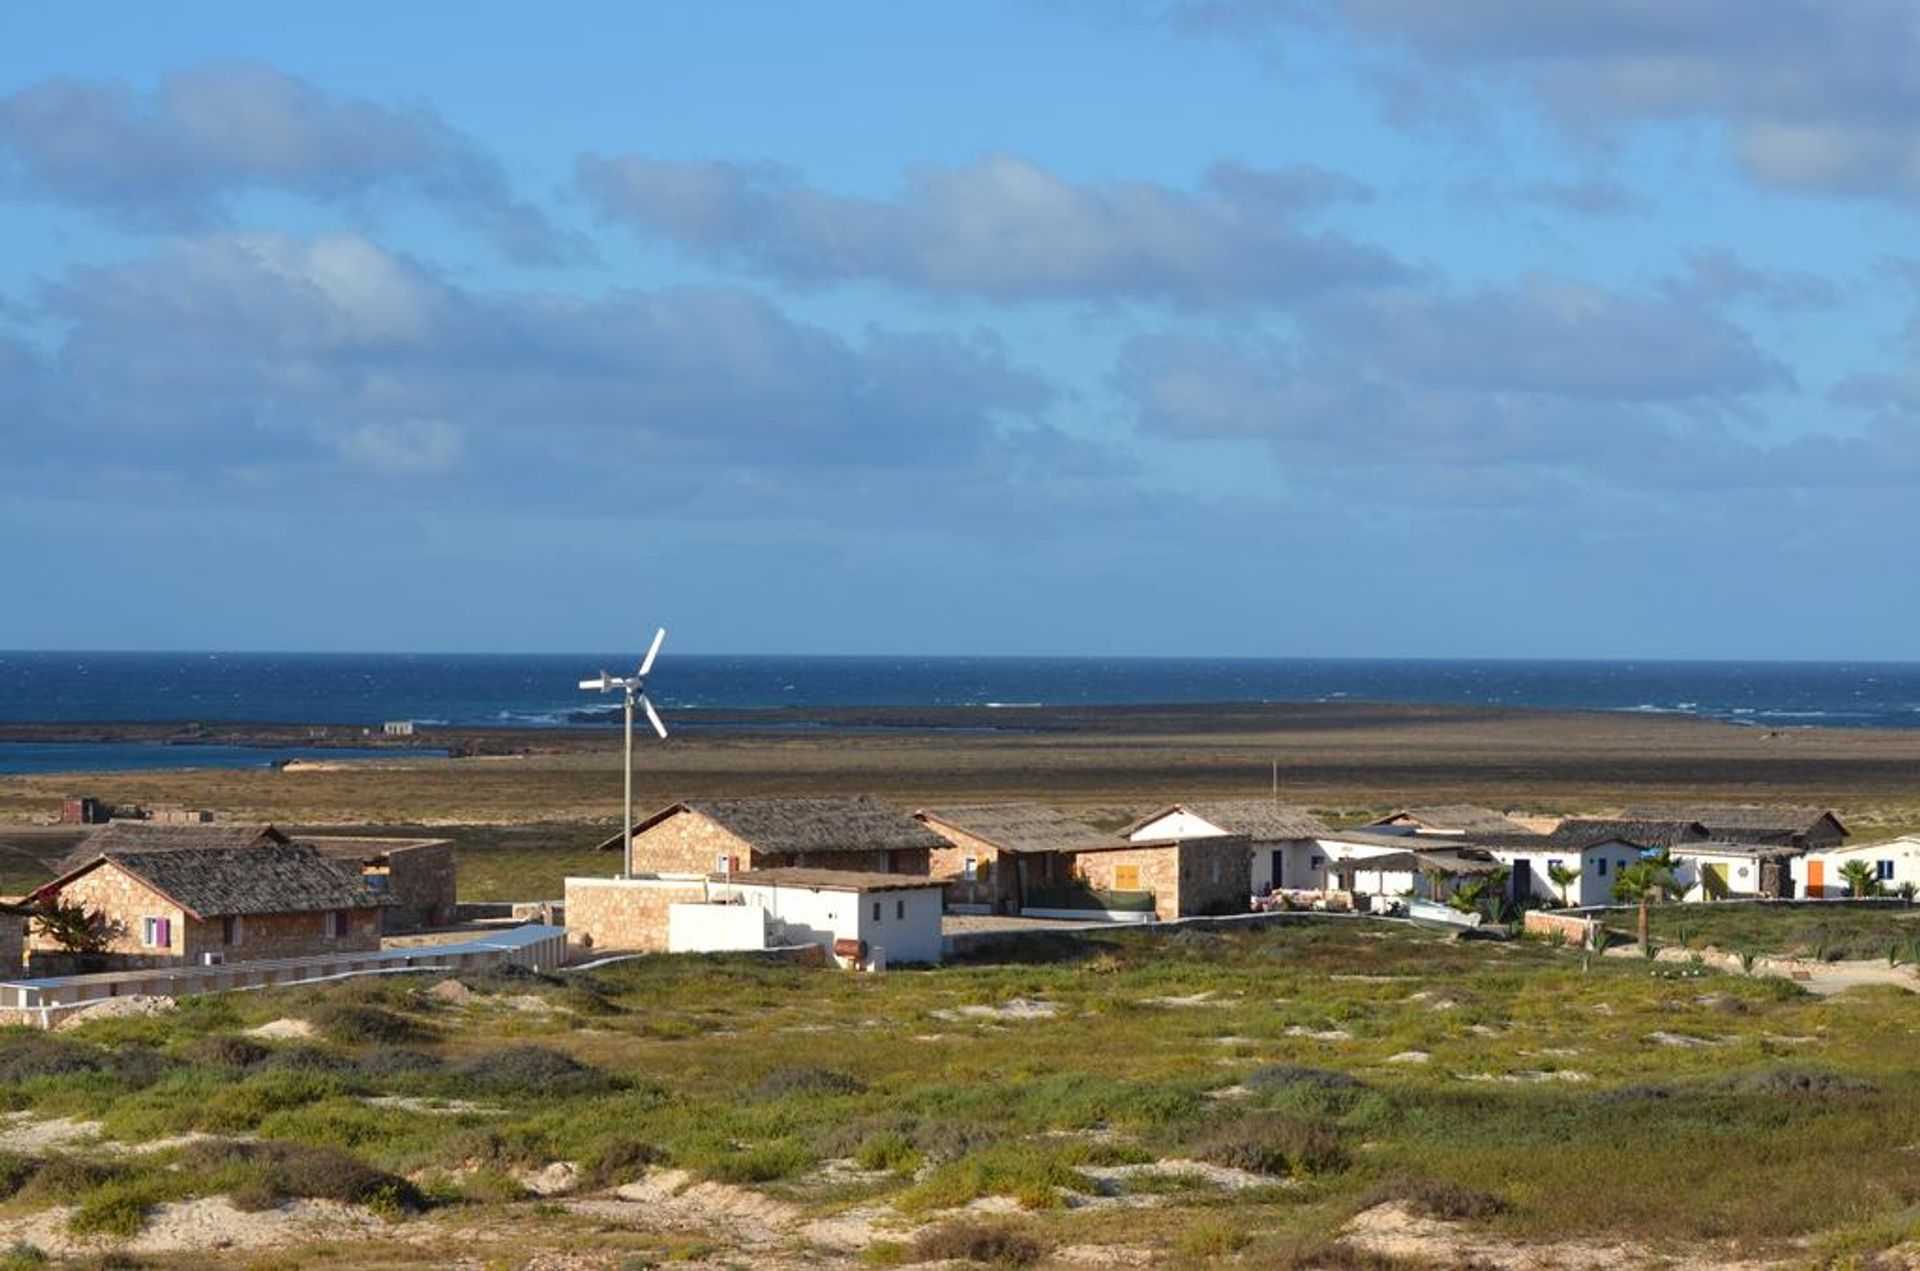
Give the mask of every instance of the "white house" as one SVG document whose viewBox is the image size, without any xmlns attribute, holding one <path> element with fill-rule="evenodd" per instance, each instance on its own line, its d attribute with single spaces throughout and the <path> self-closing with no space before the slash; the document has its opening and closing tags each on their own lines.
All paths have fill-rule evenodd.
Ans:
<svg viewBox="0 0 1920 1271">
<path fill-rule="evenodd" d="M 1184 841 L 1229 835 L 1245 835 L 1251 847 L 1251 894 L 1260 897 L 1273 890 L 1320 890 L 1326 887 L 1325 865 L 1330 854 L 1317 841 L 1331 831 L 1307 809 L 1258 798 L 1211 800 L 1173 804 L 1139 819 L 1119 832 L 1123 837 L 1136 842 Z M 1403 843 L 1391 850 L 1405 850 Z"/>
<path fill-rule="evenodd" d="M 939 962 L 942 955 L 942 881 L 927 877 L 797 868 L 774 868 L 734 875 L 729 888 L 746 906 L 763 910 L 780 944 L 817 943 L 843 965 L 879 969 L 890 964 Z"/>
<path fill-rule="evenodd" d="M 1807 853 L 1792 862 L 1794 894 L 1811 899 L 1838 899 L 1848 895 L 1848 886 L 1841 872 L 1849 861 L 1862 860 L 1870 864 L 1883 892 L 1892 892 L 1909 881 L 1920 887 L 1920 835 L 1907 835 L 1886 842 L 1837 847 Z"/>
<path fill-rule="evenodd" d="M 1670 849 L 1675 865 L 1675 883 L 1680 899 L 1690 902 L 1758 897 L 1787 898 L 1792 892 L 1791 869 L 1801 850 L 1790 846 L 1707 841 L 1675 843 Z"/>
<path fill-rule="evenodd" d="M 1495 859 L 1511 869 L 1508 894 L 1521 903 L 1560 902 L 1562 889 L 1552 881 L 1551 870 L 1557 866 L 1578 870 L 1580 876 L 1566 888 L 1566 900 L 1575 907 L 1611 903 L 1614 881 L 1619 871 L 1641 859 L 1642 847 L 1616 837 L 1585 844 L 1565 841 L 1532 843 L 1516 837 L 1499 842 L 1480 842 Z"/>
</svg>

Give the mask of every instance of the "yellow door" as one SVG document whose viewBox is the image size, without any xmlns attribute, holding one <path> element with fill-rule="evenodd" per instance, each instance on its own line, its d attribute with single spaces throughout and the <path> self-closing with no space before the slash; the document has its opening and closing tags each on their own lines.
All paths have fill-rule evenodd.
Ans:
<svg viewBox="0 0 1920 1271">
<path fill-rule="evenodd" d="M 1703 872 L 1703 889 L 1709 898 L 1720 899 L 1727 897 L 1729 893 L 1729 865 L 1722 864 L 1708 864 Z"/>
</svg>

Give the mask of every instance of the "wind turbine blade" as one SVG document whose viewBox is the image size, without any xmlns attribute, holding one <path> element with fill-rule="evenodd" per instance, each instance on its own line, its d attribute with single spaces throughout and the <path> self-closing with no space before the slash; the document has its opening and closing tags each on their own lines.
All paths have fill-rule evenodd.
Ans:
<svg viewBox="0 0 1920 1271">
<path fill-rule="evenodd" d="M 579 681 L 579 688 L 583 690 L 591 690 L 604 691 L 606 687 L 604 678 L 599 679 L 585 680 Z"/>
<path fill-rule="evenodd" d="M 665 726 L 649 698 L 643 695 L 638 699 L 650 723 L 655 731 L 662 740 L 666 739 L 668 734 Z"/>
<path fill-rule="evenodd" d="M 665 628 L 659 628 L 637 672 L 637 677 L 643 679 L 649 674 L 666 634 Z"/>
</svg>

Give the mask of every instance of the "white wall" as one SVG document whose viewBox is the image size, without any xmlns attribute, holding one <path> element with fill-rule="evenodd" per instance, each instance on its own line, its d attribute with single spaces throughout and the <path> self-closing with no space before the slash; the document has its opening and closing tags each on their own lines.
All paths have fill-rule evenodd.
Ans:
<svg viewBox="0 0 1920 1271">
<path fill-rule="evenodd" d="M 831 954 L 836 939 L 864 940 L 870 948 L 883 947 L 889 963 L 938 962 L 941 956 L 941 889 L 939 885 L 869 893 L 737 882 L 733 886 L 747 904 L 764 911 L 785 926 L 787 941 L 818 943 Z M 873 905 L 880 905 L 880 919 L 873 918 Z M 897 916 L 904 907 L 905 918 Z"/>
<path fill-rule="evenodd" d="M 1229 831 L 1185 810 L 1177 810 L 1145 824 L 1129 836 L 1130 841 L 1136 842 L 1175 839 L 1185 839 L 1223 836 Z"/>
<path fill-rule="evenodd" d="M 872 892 L 863 896 L 859 914 L 859 936 L 873 950 L 884 950 L 887 964 L 938 963 L 942 956 L 942 894 L 938 888 Z"/>
<path fill-rule="evenodd" d="M 764 949 L 766 945 L 767 914 L 761 907 L 747 904 L 716 904 L 678 903 L 670 906 L 668 916 L 668 948 L 670 952 L 716 952 Z"/>
<path fill-rule="evenodd" d="M 1671 851 L 1676 862 L 1675 881 L 1682 901 L 1701 902 L 1713 899 L 1701 884 L 1705 868 L 1709 865 L 1724 866 L 1729 896 L 1755 896 L 1759 894 L 1762 862 L 1751 855 L 1712 852 L 1676 845 Z"/>
<path fill-rule="evenodd" d="M 1892 863 L 1892 877 L 1881 882 L 1883 891 L 1891 892 L 1907 881 L 1920 886 L 1920 837 L 1909 835 L 1883 843 L 1855 845 L 1806 854 L 1790 862 L 1795 896 L 1813 899 L 1846 897 L 1849 888 L 1839 872 L 1849 860 L 1864 860 L 1871 864 L 1887 861 Z M 1815 894 L 1808 889 L 1811 862 L 1821 863 L 1823 876 L 1821 893 Z"/>
<path fill-rule="evenodd" d="M 1550 865 L 1556 862 L 1580 869 L 1580 879 L 1567 888 L 1567 900 L 1576 907 L 1612 903 L 1613 884 L 1619 870 L 1641 858 L 1638 849 L 1626 844 L 1608 843 L 1595 845 L 1582 852 L 1536 849 L 1522 851 L 1509 848 L 1491 850 L 1495 859 L 1511 868 L 1523 857 L 1530 865 L 1531 895 L 1537 900 L 1559 902 L 1561 893 L 1548 874 Z"/>
</svg>

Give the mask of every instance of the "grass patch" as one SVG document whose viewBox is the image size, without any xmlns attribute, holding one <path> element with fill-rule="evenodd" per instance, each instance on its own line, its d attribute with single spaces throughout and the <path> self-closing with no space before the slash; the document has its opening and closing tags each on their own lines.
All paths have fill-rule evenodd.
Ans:
<svg viewBox="0 0 1920 1271">
<path fill-rule="evenodd" d="M 962 1261 L 1001 1266 L 1027 1266 L 1039 1261 L 1047 1254 L 1046 1245 L 1029 1233 L 1007 1222 L 969 1219 L 950 1222 L 921 1233 L 911 1246 L 915 1261 Z"/>
</svg>

